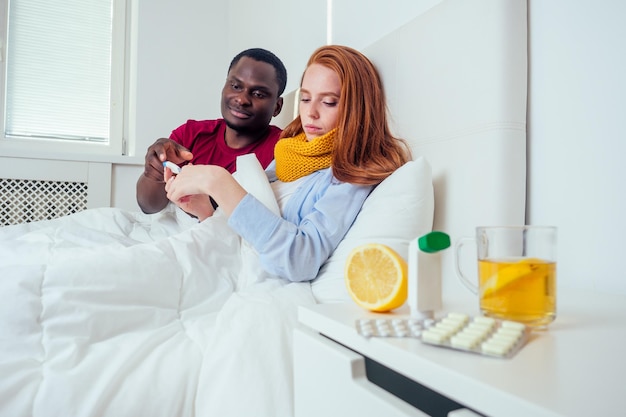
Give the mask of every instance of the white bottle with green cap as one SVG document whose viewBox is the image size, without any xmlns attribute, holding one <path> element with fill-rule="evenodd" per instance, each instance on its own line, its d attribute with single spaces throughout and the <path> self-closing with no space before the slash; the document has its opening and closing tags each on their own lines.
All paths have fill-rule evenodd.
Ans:
<svg viewBox="0 0 626 417">
<path fill-rule="evenodd" d="M 440 309 L 442 305 L 441 251 L 450 246 L 450 238 L 445 232 L 433 231 L 411 241 L 409 245 L 408 264 L 408 302 L 411 316 L 420 319 L 433 318 L 436 310 Z"/>
</svg>

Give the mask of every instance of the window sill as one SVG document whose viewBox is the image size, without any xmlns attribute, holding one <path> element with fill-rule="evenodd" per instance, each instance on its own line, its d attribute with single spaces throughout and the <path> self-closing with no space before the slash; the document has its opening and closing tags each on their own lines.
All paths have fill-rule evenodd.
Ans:
<svg viewBox="0 0 626 417">
<path fill-rule="evenodd" d="M 26 152 L 22 150 L 7 149 L 3 149 L 0 153 L 1 157 L 33 159 L 67 161 L 96 162 L 110 163 L 120 165 L 144 165 L 144 156 L 135 156 L 115 155 L 99 154 L 79 153 L 36 151 L 30 151 Z"/>
</svg>

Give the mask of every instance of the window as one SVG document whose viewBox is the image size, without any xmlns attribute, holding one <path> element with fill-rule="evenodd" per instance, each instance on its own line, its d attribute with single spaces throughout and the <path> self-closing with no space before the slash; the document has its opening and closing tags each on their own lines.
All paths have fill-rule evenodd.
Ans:
<svg viewBox="0 0 626 417">
<path fill-rule="evenodd" d="M 9 0 L 4 20 L 6 49 L 3 69 L 4 81 L 2 122 L 3 131 L 2 148 L 43 151 L 118 154 L 123 154 L 124 74 L 126 0 Z"/>
</svg>

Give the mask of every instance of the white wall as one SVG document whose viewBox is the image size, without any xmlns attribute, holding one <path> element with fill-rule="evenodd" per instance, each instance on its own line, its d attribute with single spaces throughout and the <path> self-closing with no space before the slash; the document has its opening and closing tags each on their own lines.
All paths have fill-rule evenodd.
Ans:
<svg viewBox="0 0 626 417">
<path fill-rule="evenodd" d="M 361 50 L 397 28 L 407 23 L 442 1 L 443 0 L 389 0 L 385 1 L 377 0 L 334 0 L 332 4 L 332 26 L 331 31 L 332 43 L 346 45 Z"/>
<path fill-rule="evenodd" d="M 227 11 L 226 2 L 209 2 L 194 0 L 154 0 L 150 1 L 139 1 L 135 17 L 136 66 L 135 87 L 136 102 L 134 111 L 136 127 L 130 136 L 136 140 L 135 154 L 143 156 L 148 145 L 161 137 L 168 137 L 172 130 L 191 118 L 211 118 L 219 114 L 220 94 L 230 57 L 227 53 L 227 37 L 223 24 Z M 212 24 L 214 19 L 219 24 Z"/>
<path fill-rule="evenodd" d="M 591 289 L 626 294 L 626 270 L 623 266 L 626 230 L 626 167 L 623 161 L 626 150 L 626 44 L 626 3 L 621 0 L 529 0 L 529 37 L 530 61 L 528 128 L 529 169 L 527 222 L 533 224 L 552 224 L 559 227 L 559 286 Z"/>
</svg>

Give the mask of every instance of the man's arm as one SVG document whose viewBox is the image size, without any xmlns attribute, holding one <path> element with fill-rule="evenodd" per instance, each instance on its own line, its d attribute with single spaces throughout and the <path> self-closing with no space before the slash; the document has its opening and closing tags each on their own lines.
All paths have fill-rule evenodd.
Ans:
<svg viewBox="0 0 626 417">
<path fill-rule="evenodd" d="M 137 181 L 136 189 L 137 203 L 142 211 L 149 214 L 158 212 L 165 208 L 169 201 L 166 194 L 165 187 L 164 189 L 165 184 L 163 180 L 157 181 L 147 176 L 144 171 Z"/>
</svg>

